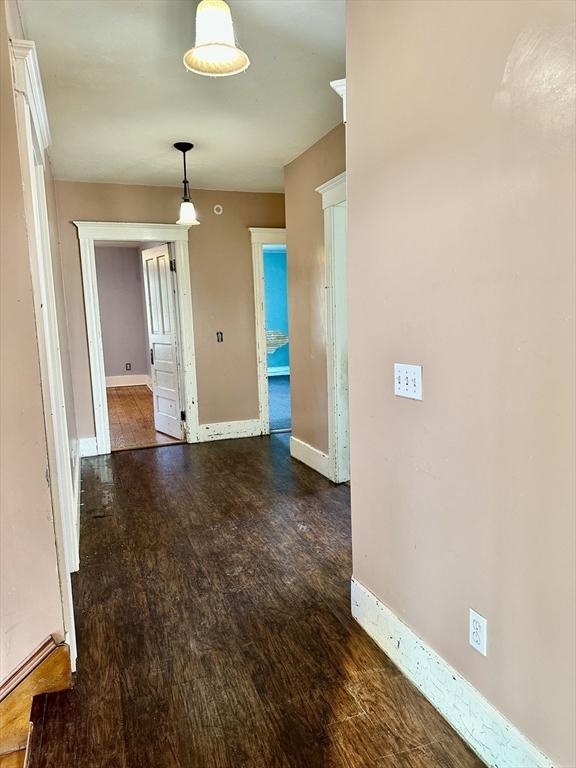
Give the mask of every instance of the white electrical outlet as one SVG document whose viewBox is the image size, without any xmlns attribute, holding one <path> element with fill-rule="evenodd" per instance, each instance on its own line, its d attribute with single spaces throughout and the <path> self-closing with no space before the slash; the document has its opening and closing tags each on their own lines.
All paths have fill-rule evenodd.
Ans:
<svg viewBox="0 0 576 768">
<path fill-rule="evenodd" d="M 469 642 L 472 647 L 484 656 L 487 656 L 487 620 L 482 616 L 472 609 L 469 609 Z"/>
<path fill-rule="evenodd" d="M 394 391 L 395 395 L 417 400 L 422 400 L 422 366 L 394 363 Z"/>
</svg>

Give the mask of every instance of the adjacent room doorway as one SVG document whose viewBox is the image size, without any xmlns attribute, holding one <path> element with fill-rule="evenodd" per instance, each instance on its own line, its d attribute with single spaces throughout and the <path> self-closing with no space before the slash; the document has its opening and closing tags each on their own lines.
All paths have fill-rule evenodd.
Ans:
<svg viewBox="0 0 576 768">
<path fill-rule="evenodd" d="M 184 439 L 180 393 L 179 370 L 178 327 L 175 298 L 177 286 L 167 243 L 151 248 L 130 242 L 115 244 L 100 242 L 95 247 L 97 285 L 111 449 L 113 451 L 152 447 L 180 442 Z"/>
<path fill-rule="evenodd" d="M 286 229 L 250 228 L 252 243 L 258 382 L 260 427 L 262 434 L 291 431 L 290 362 L 288 312 Z"/>
<path fill-rule="evenodd" d="M 269 404 L 269 416 L 270 432 L 289 432 L 291 428 L 290 361 L 289 342 L 287 267 L 286 244 L 265 244 L 262 248 L 263 255 L 264 303 L 267 369 Z"/>
<path fill-rule="evenodd" d="M 79 232 L 95 425 L 94 443 L 83 455 L 101 455 L 116 450 L 151 447 L 179 442 L 198 442 L 198 426 L 194 339 L 188 251 L 187 228 L 176 225 L 75 222 Z M 114 248 L 116 255 L 112 254 L 113 274 L 106 277 L 99 262 L 101 253 Z M 129 275 L 125 274 L 128 263 L 124 258 L 124 270 L 119 270 L 119 261 L 130 252 L 135 260 Z M 103 294 L 107 283 L 116 304 L 111 306 Z M 120 347 L 128 338 L 128 346 Z"/>
</svg>

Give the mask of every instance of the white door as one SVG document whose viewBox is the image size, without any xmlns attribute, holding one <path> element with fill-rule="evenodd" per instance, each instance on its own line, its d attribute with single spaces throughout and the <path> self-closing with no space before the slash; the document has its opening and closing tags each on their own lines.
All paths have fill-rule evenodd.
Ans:
<svg viewBox="0 0 576 768">
<path fill-rule="evenodd" d="M 175 288 L 168 244 L 142 251 L 149 342 L 151 366 L 155 425 L 156 430 L 179 439 L 184 437 L 180 398 L 179 385 Z"/>
</svg>

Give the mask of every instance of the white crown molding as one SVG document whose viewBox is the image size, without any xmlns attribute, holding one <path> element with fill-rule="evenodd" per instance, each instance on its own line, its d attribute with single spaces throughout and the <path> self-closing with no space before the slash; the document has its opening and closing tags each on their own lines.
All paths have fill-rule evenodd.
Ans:
<svg viewBox="0 0 576 768">
<path fill-rule="evenodd" d="M 347 197 L 346 180 L 346 171 L 345 171 L 316 188 L 315 191 L 322 195 L 322 203 L 323 209 L 346 202 Z"/>
<path fill-rule="evenodd" d="M 330 82 L 330 85 L 335 92 L 342 98 L 343 102 L 343 121 L 345 124 L 347 120 L 346 111 L 346 78 L 335 80 Z"/>
<path fill-rule="evenodd" d="M 32 121 L 43 153 L 51 143 L 51 138 L 47 112 L 35 44 L 31 41 L 21 40 L 11 40 L 11 46 L 15 63 L 15 86 L 26 98 L 31 114 Z"/>
<path fill-rule="evenodd" d="M 166 240 L 170 242 L 181 241 L 188 241 L 188 233 L 189 225 L 137 223 L 83 221 L 73 221 L 74 225 L 78 228 L 79 239 L 124 241 L 162 241 Z"/>
</svg>

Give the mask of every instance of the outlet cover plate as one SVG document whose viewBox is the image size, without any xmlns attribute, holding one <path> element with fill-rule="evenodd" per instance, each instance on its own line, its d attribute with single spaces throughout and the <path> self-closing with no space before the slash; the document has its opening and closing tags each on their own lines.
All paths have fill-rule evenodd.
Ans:
<svg viewBox="0 0 576 768">
<path fill-rule="evenodd" d="M 469 609 L 469 642 L 472 647 L 484 656 L 487 655 L 487 619 L 472 609 Z"/>
<path fill-rule="evenodd" d="M 394 363 L 394 394 L 401 397 L 418 400 L 422 400 L 422 366 L 417 365 Z"/>
</svg>

